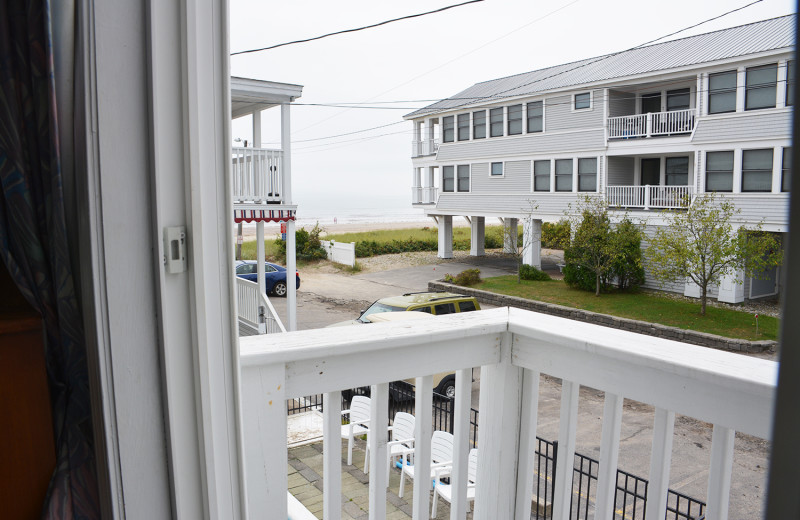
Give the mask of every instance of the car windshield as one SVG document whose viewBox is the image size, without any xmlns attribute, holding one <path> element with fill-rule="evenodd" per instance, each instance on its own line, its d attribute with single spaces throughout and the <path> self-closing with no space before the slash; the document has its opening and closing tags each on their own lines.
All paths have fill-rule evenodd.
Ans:
<svg viewBox="0 0 800 520">
<path fill-rule="evenodd" d="M 362 314 L 357 320 L 363 323 L 370 323 L 365 318 L 371 314 L 375 313 L 388 312 L 398 312 L 405 311 L 405 308 L 392 306 L 375 302 L 366 310 Z"/>
</svg>

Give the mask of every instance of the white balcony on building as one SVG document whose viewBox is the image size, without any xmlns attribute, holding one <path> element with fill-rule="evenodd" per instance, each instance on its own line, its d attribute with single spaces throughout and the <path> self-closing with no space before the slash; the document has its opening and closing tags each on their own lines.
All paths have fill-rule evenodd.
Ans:
<svg viewBox="0 0 800 520">
<path fill-rule="evenodd" d="M 697 113 L 696 109 L 685 109 L 673 111 L 660 112 L 613 117 L 608 117 L 608 139 L 616 139 L 643 138 L 689 134 L 693 131 L 696 123 Z"/>
<path fill-rule="evenodd" d="M 694 188 L 690 186 L 668 186 L 647 185 L 643 186 L 606 186 L 606 202 L 610 208 L 641 209 L 645 210 L 682 209 L 688 208 L 694 196 Z"/>
<path fill-rule="evenodd" d="M 607 136 L 609 140 L 639 139 L 685 135 L 693 133 L 698 117 L 698 107 L 703 96 L 699 76 L 675 78 L 665 82 L 657 82 L 618 87 L 607 90 L 607 113 L 606 124 Z"/>
</svg>

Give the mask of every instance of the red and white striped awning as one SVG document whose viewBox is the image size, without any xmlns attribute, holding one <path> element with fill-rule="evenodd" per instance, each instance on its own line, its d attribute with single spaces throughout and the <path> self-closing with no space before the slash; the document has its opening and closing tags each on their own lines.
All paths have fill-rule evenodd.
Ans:
<svg viewBox="0 0 800 520">
<path fill-rule="evenodd" d="M 234 210 L 234 220 L 236 223 L 245 222 L 284 222 L 292 220 L 295 220 L 295 210 L 279 210 L 249 209 L 245 209 L 243 210 Z"/>
</svg>

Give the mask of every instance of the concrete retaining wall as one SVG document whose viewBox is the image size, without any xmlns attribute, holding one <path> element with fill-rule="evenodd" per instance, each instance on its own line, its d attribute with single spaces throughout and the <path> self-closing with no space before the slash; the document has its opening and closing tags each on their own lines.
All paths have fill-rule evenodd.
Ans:
<svg viewBox="0 0 800 520">
<path fill-rule="evenodd" d="M 479 302 L 499 306 L 508 306 L 605 326 L 687 343 L 719 349 L 741 352 L 755 352 L 774 351 L 777 347 L 777 341 L 751 341 L 728 338 L 716 335 L 623 318 L 567 307 L 479 290 L 438 281 L 430 281 L 427 288 L 431 291 L 447 291 L 474 296 Z"/>
</svg>

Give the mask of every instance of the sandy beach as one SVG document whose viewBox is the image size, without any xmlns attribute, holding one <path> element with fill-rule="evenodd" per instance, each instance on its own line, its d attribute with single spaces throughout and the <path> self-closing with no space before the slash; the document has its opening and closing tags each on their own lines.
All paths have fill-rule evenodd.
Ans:
<svg viewBox="0 0 800 520">
<path fill-rule="evenodd" d="M 386 230 L 429 227 L 436 227 L 436 223 L 431 219 L 412 222 L 404 222 L 346 223 L 326 225 L 322 226 L 326 234 L 365 232 L 380 230 Z M 256 224 L 245 224 L 243 227 L 243 240 L 255 240 L 256 234 Z M 280 224 L 267 224 L 265 227 L 265 237 L 275 236 L 280 233 Z M 453 219 L 453 227 L 466 227 L 469 225 L 464 218 L 457 217 Z"/>
</svg>

